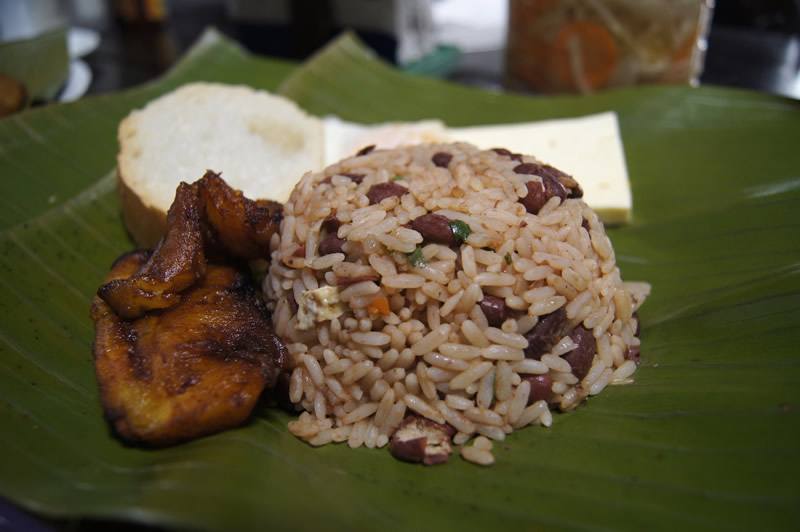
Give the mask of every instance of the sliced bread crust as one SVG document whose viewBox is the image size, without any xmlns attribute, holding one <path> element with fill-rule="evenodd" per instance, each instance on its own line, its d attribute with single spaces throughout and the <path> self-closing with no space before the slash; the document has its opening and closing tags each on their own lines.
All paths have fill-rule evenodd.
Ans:
<svg viewBox="0 0 800 532">
<path fill-rule="evenodd" d="M 323 137 L 321 120 L 309 115 L 287 99 L 248 87 L 208 83 L 191 83 L 148 103 L 143 109 L 134 111 L 119 124 L 118 137 L 120 147 L 117 158 L 117 176 L 124 223 L 138 247 L 153 247 L 165 230 L 167 211 L 174 197 L 174 192 L 180 181 L 193 182 L 210 169 L 220 173 L 232 187 L 242 190 L 249 198 L 285 201 L 294 185 L 304 173 L 322 167 Z"/>
<path fill-rule="evenodd" d="M 126 183 L 120 166 L 117 173 L 117 184 L 121 205 L 123 222 L 133 240 L 139 248 L 149 249 L 156 245 L 166 230 L 166 212 L 154 206 L 145 204 L 143 200 Z"/>
</svg>

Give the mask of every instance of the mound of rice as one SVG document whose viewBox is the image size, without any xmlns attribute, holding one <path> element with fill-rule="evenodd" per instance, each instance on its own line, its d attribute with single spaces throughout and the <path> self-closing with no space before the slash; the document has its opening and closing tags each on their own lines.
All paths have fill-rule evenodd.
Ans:
<svg viewBox="0 0 800 532">
<path fill-rule="evenodd" d="M 649 284 L 622 282 L 610 242 L 597 216 L 580 198 L 580 189 L 571 178 L 531 157 L 500 149 L 483 151 L 462 143 L 416 146 L 363 152 L 300 180 L 285 207 L 281 231 L 272 241 L 272 263 L 263 284 L 277 333 L 287 342 L 291 360 L 288 397 L 304 413 L 289 425 L 291 432 L 314 446 L 345 441 L 352 447 L 385 447 L 405 417 L 413 414 L 456 429 L 452 441 L 460 446 L 479 434 L 498 441 L 513 431 L 532 424 L 551 426 L 551 409 L 570 410 L 611 384 L 629 382 L 638 362 L 637 310 L 649 292 Z M 491 464 L 490 444 L 462 447 L 462 456 L 474 462 Z"/>
</svg>

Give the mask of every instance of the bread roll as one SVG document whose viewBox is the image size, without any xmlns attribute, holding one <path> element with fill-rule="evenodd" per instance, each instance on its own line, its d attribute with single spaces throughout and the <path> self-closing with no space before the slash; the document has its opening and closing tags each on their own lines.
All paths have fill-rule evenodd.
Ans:
<svg viewBox="0 0 800 532">
<path fill-rule="evenodd" d="M 209 83 L 191 83 L 148 103 L 143 109 L 134 111 L 121 122 L 118 132 L 120 148 L 117 161 L 118 183 L 124 221 L 135 242 L 142 247 L 152 247 L 162 235 L 168 209 L 173 200 L 176 187 L 181 181 L 192 182 L 201 177 L 207 169 L 221 173 L 226 182 L 250 198 L 285 201 L 294 185 L 306 172 L 320 168 L 323 163 L 323 135 L 321 121 L 307 114 L 288 99 L 246 87 Z"/>
</svg>

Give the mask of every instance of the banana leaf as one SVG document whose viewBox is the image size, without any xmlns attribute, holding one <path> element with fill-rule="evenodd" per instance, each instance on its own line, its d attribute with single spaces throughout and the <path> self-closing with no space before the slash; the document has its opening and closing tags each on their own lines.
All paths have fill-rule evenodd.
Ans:
<svg viewBox="0 0 800 532">
<path fill-rule="evenodd" d="M 165 79 L 130 91 L 25 112 L 0 122 L 0 487 L 0 494 L 32 511 L 55 518 L 97 518 L 211 530 L 495 530 L 619 529 L 626 530 L 799 529 L 800 513 L 800 243 L 796 211 L 800 204 L 800 107 L 797 102 L 761 94 L 717 88 L 656 87 L 620 90 L 589 97 L 529 97 L 486 92 L 403 74 L 379 62 L 351 37 L 343 37 L 301 67 L 252 56 L 211 32 Z M 654 293 L 642 309 L 642 364 L 632 385 L 611 387 L 572 413 L 556 415 L 551 429 L 529 427 L 496 446 L 497 464 L 483 469 L 453 457 L 447 466 L 428 468 L 397 462 L 385 451 L 329 446 L 315 450 L 287 433 L 288 415 L 264 405 L 245 427 L 170 448 L 154 450 L 125 446 L 110 434 L 99 407 L 90 351 L 94 331 L 88 316 L 89 301 L 115 255 L 132 247 L 119 217 L 113 174 L 116 123 L 133 108 L 182 83 L 198 79 L 241 83 L 285 93 L 311 112 L 366 122 L 436 117 L 457 125 L 533 120 L 611 110 L 618 111 L 634 195 L 634 223 L 610 231 L 625 278 L 651 281 Z"/>
</svg>

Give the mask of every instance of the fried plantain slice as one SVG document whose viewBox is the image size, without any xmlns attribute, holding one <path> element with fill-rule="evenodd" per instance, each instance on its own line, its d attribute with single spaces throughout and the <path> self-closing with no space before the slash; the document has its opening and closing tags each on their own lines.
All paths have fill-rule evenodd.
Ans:
<svg viewBox="0 0 800 532">
<path fill-rule="evenodd" d="M 207 220 L 219 243 L 233 256 L 244 259 L 266 258 L 269 254 L 269 245 L 272 235 L 278 231 L 282 215 L 282 204 L 268 200 L 260 200 L 254 201 L 244 197 L 241 191 L 232 188 L 217 174 L 208 170 L 199 183 L 200 197 L 203 201 Z"/>
<path fill-rule="evenodd" d="M 272 235 L 278 231 L 282 215 L 282 206 L 278 203 L 266 200 L 254 201 L 244 197 L 241 192 L 232 188 L 216 173 L 207 171 L 204 177 L 192 184 L 180 183 L 167 216 L 167 231 L 145 264 L 128 278 L 110 281 L 99 288 L 98 295 L 123 319 L 136 319 L 151 310 L 168 308 L 180 301 L 180 293 L 191 286 L 204 275 L 207 255 L 245 259 L 266 258 L 269 254 L 269 243 Z"/>
<path fill-rule="evenodd" d="M 208 264 L 204 278 L 181 294 L 180 302 L 164 310 L 151 312 L 133 321 L 122 320 L 100 296 L 94 298 L 92 312 L 96 330 L 94 349 L 95 367 L 105 414 L 117 433 L 125 440 L 161 446 L 175 443 L 237 426 L 247 419 L 264 387 L 273 386 L 287 358 L 286 350 L 279 338 L 273 334 L 263 303 L 257 296 L 246 274 L 232 267 Z M 107 281 L 129 279 L 152 259 L 147 252 L 137 251 L 122 256 L 113 265 Z"/>
<path fill-rule="evenodd" d="M 99 287 L 98 294 L 122 319 L 135 319 L 150 310 L 167 308 L 180 301 L 180 292 L 190 287 L 205 274 L 206 262 L 203 230 L 204 224 L 197 183 L 190 185 L 181 182 L 176 191 L 176 195 L 167 215 L 167 232 L 148 259 L 138 270 L 123 278 L 117 278 Z"/>
</svg>

